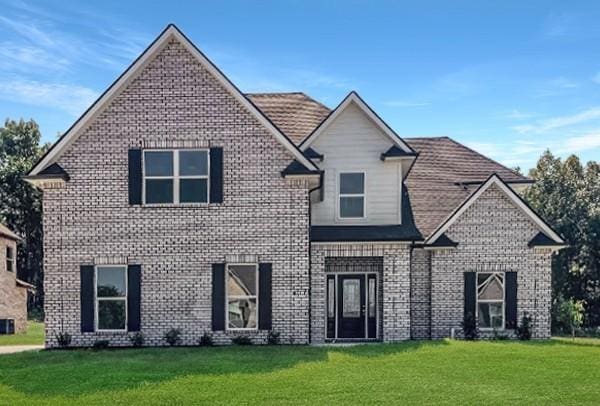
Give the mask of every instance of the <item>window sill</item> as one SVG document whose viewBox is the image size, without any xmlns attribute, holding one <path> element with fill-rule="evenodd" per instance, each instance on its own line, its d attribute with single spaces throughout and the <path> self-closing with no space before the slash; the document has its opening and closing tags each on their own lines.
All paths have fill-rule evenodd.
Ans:
<svg viewBox="0 0 600 406">
<path fill-rule="evenodd" d="M 152 208 L 202 208 L 206 207 L 206 208 L 215 206 L 222 205 L 222 203 L 179 203 L 175 204 L 163 203 L 149 204 L 145 204 L 137 205 L 130 205 L 131 207 Z"/>
<path fill-rule="evenodd" d="M 96 330 L 94 333 L 94 334 L 102 336 L 107 336 L 122 335 L 124 336 L 129 334 L 130 333 L 126 330 Z"/>
</svg>

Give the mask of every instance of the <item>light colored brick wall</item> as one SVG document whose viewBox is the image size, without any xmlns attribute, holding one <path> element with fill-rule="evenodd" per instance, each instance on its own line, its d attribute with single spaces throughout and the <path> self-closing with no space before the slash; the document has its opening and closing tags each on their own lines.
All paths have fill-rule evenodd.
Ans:
<svg viewBox="0 0 600 406">
<path fill-rule="evenodd" d="M 358 262 L 364 261 L 366 257 L 375 257 L 383 259 L 383 267 L 380 282 L 380 300 L 379 309 L 380 315 L 379 338 L 385 342 L 392 342 L 410 339 L 410 246 L 406 244 L 384 244 L 359 243 L 355 244 L 313 244 L 311 250 L 311 258 L 312 262 L 311 275 L 311 343 L 325 343 L 326 329 L 326 263 L 328 258 L 355 258 Z"/>
<path fill-rule="evenodd" d="M 242 254 L 256 256 L 259 261 L 273 263 L 273 330 L 280 332 L 283 342 L 307 343 L 308 337 L 308 289 L 309 239 L 308 186 L 288 184 L 279 174 L 293 159 L 292 155 L 190 55 L 180 43 L 172 41 L 92 123 L 58 162 L 72 177 L 64 188 L 49 189 L 44 192 L 44 228 L 45 304 L 48 347 L 56 346 L 55 334 L 62 330 L 70 333 L 76 346 L 90 345 L 98 338 L 109 339 L 112 345 L 130 345 L 127 334 L 80 333 L 80 288 L 79 265 L 84 264 L 125 263 L 142 265 L 141 329 L 148 345 L 164 345 L 163 334 L 171 328 L 181 328 L 184 345 L 195 345 L 203 332 L 211 330 L 211 264 L 225 262 L 228 255 Z M 158 147 L 197 147 L 220 146 L 224 151 L 224 203 L 187 207 L 144 207 L 128 205 L 127 154 L 129 148 Z M 214 333 L 217 342 L 227 343 L 232 334 Z M 265 338 L 265 332 L 252 334 L 258 343 Z"/>
<path fill-rule="evenodd" d="M 526 311 L 534 320 L 534 338 L 546 338 L 550 336 L 551 274 L 551 254 L 547 252 L 539 252 L 527 247 L 527 243 L 537 234 L 538 230 L 532 221 L 505 196 L 496 186 L 492 186 L 479 197 L 447 231 L 447 237 L 460 244 L 455 250 L 437 251 L 431 253 L 432 279 L 432 338 L 449 337 L 451 328 L 461 331 L 460 324 L 463 319 L 464 297 L 464 272 L 477 271 L 517 271 L 517 295 L 518 323 Z"/>
<path fill-rule="evenodd" d="M 16 264 L 14 272 L 8 272 L 6 268 L 6 247 L 10 245 L 13 249 L 16 262 L 17 249 L 16 242 L 12 240 L 0 237 L 0 319 L 14 319 L 15 327 L 15 332 L 24 332 L 27 327 L 27 289 L 16 286 Z"/>
<path fill-rule="evenodd" d="M 431 265 L 430 258 L 430 252 L 423 249 L 416 248 L 412 250 L 411 259 L 411 301 L 410 305 L 411 317 L 411 339 L 427 339 L 431 338 L 431 278 L 430 269 Z"/>
</svg>

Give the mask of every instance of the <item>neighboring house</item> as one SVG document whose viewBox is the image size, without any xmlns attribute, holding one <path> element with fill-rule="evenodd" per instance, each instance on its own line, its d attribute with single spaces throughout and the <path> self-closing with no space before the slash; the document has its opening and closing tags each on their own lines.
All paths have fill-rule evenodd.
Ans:
<svg viewBox="0 0 600 406">
<path fill-rule="evenodd" d="M 487 333 L 511 334 L 523 314 L 532 316 L 534 338 L 550 336 L 550 264 L 552 253 L 565 243 L 516 193 L 532 181 L 448 138 L 401 138 L 353 91 L 333 111 L 301 93 L 243 94 L 174 26 L 170 25 L 38 162 L 27 179 L 43 189 L 45 302 L 48 347 L 57 346 L 55 335 L 64 330 L 72 335 L 73 345 L 88 346 L 98 339 L 109 339 L 112 345 L 129 345 L 132 332 L 142 331 L 148 345 L 165 345 L 164 335 L 170 328 L 181 328 L 183 344 L 195 345 L 202 334 L 209 331 L 216 343 L 230 343 L 233 337 L 243 334 L 264 343 L 270 329 L 280 333 L 283 343 L 321 343 L 325 341 L 435 339 L 459 333 L 465 312 L 477 314 L 479 326 Z"/>
<path fill-rule="evenodd" d="M 21 239 L 6 227 L 0 223 L 0 334 L 12 334 L 26 331 L 27 327 L 27 296 L 28 290 L 33 289 L 33 286 L 16 278 L 17 268 L 17 244 Z"/>
</svg>

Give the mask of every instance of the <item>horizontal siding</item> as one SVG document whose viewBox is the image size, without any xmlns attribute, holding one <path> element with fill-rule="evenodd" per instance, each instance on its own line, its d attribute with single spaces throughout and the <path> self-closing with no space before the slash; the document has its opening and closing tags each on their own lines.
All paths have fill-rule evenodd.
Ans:
<svg viewBox="0 0 600 406">
<path fill-rule="evenodd" d="M 399 165 L 395 162 L 384 162 L 380 160 L 380 155 L 392 146 L 392 141 L 352 102 L 319 137 L 311 146 L 326 157 L 319 167 L 325 171 L 324 184 L 324 201 L 313 204 L 312 219 L 314 225 L 353 224 L 377 225 L 386 224 L 399 224 L 399 192 L 400 182 Z M 353 171 L 366 171 L 366 219 L 337 219 L 338 178 L 340 172 L 350 172 Z"/>
</svg>

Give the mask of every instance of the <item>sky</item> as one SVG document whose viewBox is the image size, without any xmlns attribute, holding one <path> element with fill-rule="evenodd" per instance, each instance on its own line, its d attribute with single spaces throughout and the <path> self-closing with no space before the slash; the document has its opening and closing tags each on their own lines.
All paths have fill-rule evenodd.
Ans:
<svg viewBox="0 0 600 406">
<path fill-rule="evenodd" d="M 584 161 L 600 159 L 600 1 L 475 0 L 471 1 L 329 1 L 160 1 L 44 1 L 0 0 L 0 118 L 34 118 L 39 124 L 45 141 L 54 142 L 148 45 L 170 23 L 174 23 L 244 92 L 302 91 L 333 109 L 350 90 L 356 90 L 401 137 L 449 136 L 510 167 L 519 167 L 526 172 L 546 149 L 563 158 L 575 153 Z"/>
</svg>

